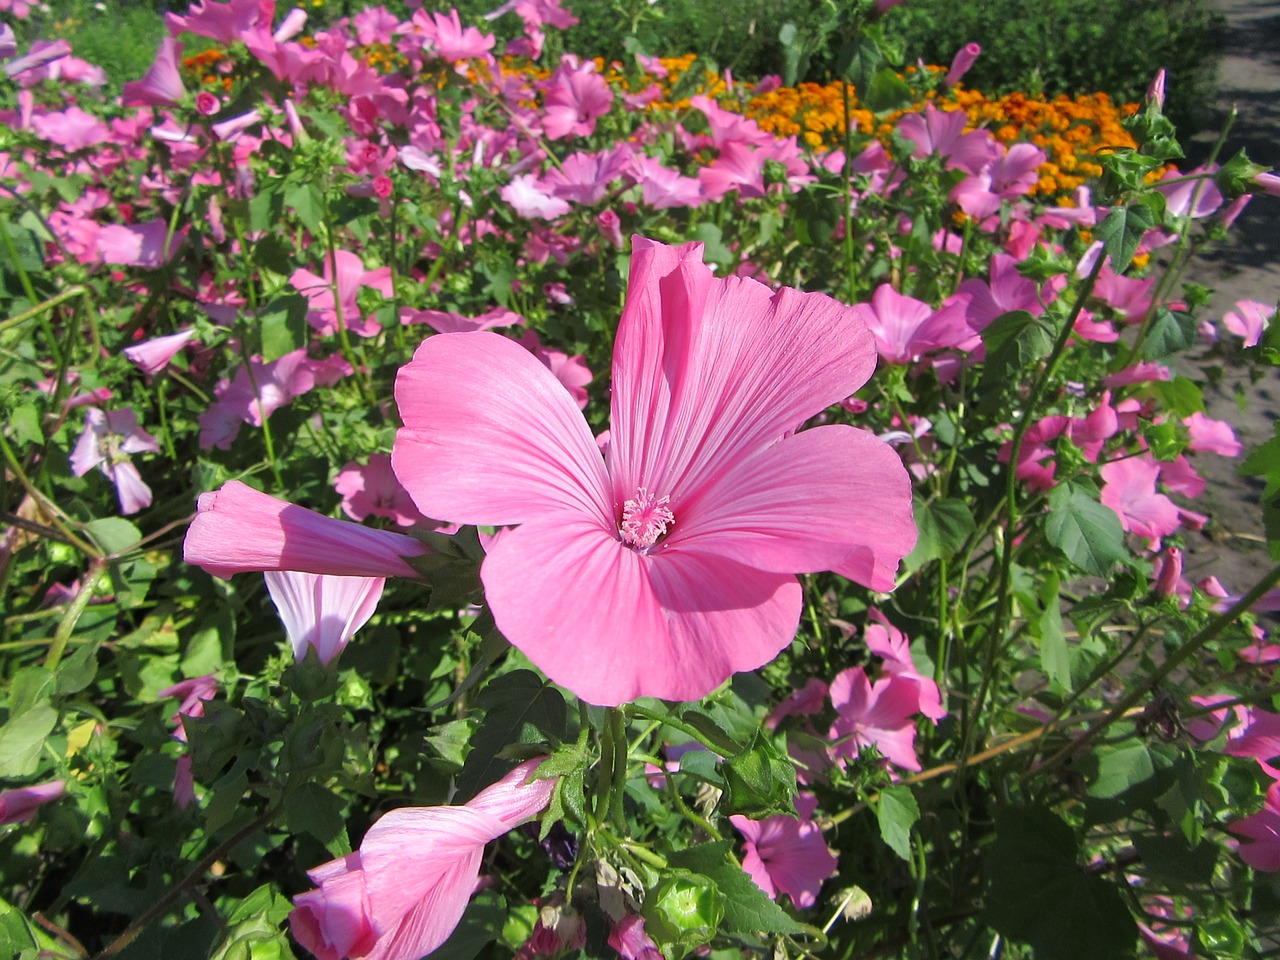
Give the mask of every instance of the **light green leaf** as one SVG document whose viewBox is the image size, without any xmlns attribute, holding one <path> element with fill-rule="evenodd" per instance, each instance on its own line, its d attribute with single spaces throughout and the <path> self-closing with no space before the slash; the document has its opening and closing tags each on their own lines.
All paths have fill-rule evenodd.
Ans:
<svg viewBox="0 0 1280 960">
<path fill-rule="evenodd" d="M 889 787 L 882 791 L 876 806 L 876 811 L 882 840 L 903 860 L 909 860 L 911 856 L 911 847 L 910 836 L 912 826 L 919 820 L 920 813 L 918 805 L 909 787 L 899 785 Z"/>
<path fill-rule="evenodd" d="M 1069 560 L 1087 573 L 1098 576 L 1107 576 L 1114 564 L 1127 560 L 1128 554 L 1124 545 L 1124 531 L 1115 512 L 1087 494 L 1077 485 L 1065 483 L 1054 488 L 1049 498 L 1049 512 L 1045 529 L 1047 540 L 1063 552 Z"/>
</svg>

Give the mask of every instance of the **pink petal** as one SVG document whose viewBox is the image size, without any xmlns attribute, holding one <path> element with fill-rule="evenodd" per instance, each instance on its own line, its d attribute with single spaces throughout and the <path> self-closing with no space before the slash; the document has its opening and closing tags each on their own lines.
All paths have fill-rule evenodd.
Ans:
<svg viewBox="0 0 1280 960">
<path fill-rule="evenodd" d="M 501 536 L 484 561 L 481 574 L 500 631 L 550 677 L 593 704 L 614 705 L 646 695 L 676 700 L 698 699 L 737 671 L 753 669 L 773 658 L 793 637 L 800 610 L 800 589 L 793 576 L 757 571 L 727 559 L 672 547 L 646 557 L 620 543 L 613 527 L 567 514 L 561 519 L 531 522 Z"/>
<path fill-rule="evenodd" d="M 325 576 L 291 571 L 267 571 L 264 575 L 269 593 L 283 622 L 296 659 L 303 660 L 308 647 L 314 647 L 322 663 L 327 665 L 336 657 L 360 628 L 368 621 L 375 611 L 385 583 L 383 578 Z"/>
<path fill-rule="evenodd" d="M 684 544 L 732 558 L 759 569 L 783 573 L 805 573 L 837 568 L 848 555 L 851 542 L 871 544 L 889 569 L 890 582 L 898 562 L 914 545 L 917 530 L 911 514 L 910 478 L 893 448 L 869 433 L 845 426 L 828 426 L 807 430 L 782 440 L 757 455 L 729 467 L 695 499 L 673 503 L 677 525 L 667 542 L 673 548 Z"/>
<path fill-rule="evenodd" d="M 466 523 L 501 525 L 525 522 L 548 512 L 566 510 L 595 517 L 601 529 L 614 525 L 614 510 L 599 449 L 571 395 L 541 362 L 515 342 L 496 334 L 481 332 L 437 335 L 426 339 L 397 377 L 395 396 L 405 425 L 398 433 L 392 454 L 394 470 L 420 510 L 428 516 Z M 461 370 L 466 372 L 466 385 L 458 383 Z"/>
</svg>

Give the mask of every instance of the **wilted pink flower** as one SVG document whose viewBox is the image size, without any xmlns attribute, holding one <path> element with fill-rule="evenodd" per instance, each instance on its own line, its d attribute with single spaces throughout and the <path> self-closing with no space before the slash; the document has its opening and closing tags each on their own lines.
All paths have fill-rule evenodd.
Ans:
<svg viewBox="0 0 1280 960">
<path fill-rule="evenodd" d="M 403 807 L 386 814 L 369 829 L 357 851 L 308 871 L 318 888 L 295 897 L 289 925 L 295 938 L 320 960 L 356 957 L 378 960 L 417 960 L 439 947 L 459 923 L 476 884 L 485 845 L 535 817 L 549 804 L 555 779 L 526 782 L 543 758 L 525 762 L 462 806 Z"/>
<path fill-rule="evenodd" d="M 175 334 L 159 337 L 123 349 L 124 355 L 141 370 L 148 375 L 155 375 L 165 368 L 171 359 L 189 343 L 196 338 L 196 331 L 189 329 Z"/>
<path fill-rule="evenodd" d="M 1164 67 L 1158 69 L 1150 83 L 1145 95 L 1145 101 L 1159 108 L 1163 108 L 1165 101 L 1167 73 Z"/>
<path fill-rule="evenodd" d="M 96 466 L 116 485 L 122 513 L 128 515 L 148 507 L 152 500 L 151 490 L 142 480 L 136 468 L 126 455 L 147 452 L 159 452 L 159 445 L 155 438 L 142 429 L 132 408 L 123 408 L 105 412 L 95 406 L 86 409 L 86 426 L 69 459 L 75 476 L 82 476 Z"/>
<path fill-rule="evenodd" d="M 70 43 L 64 39 L 60 38 L 53 41 L 37 41 L 24 56 L 10 60 L 4 64 L 3 70 L 8 77 L 13 78 L 53 62 L 69 56 L 72 50 Z"/>
<path fill-rule="evenodd" d="M 697 244 L 674 247 L 635 237 L 627 299 L 615 343 L 611 426 L 606 465 L 582 414 L 554 376 L 517 343 L 490 333 L 430 336 L 397 377 L 396 397 L 404 423 L 393 448 L 393 466 L 420 509 L 431 516 L 475 524 L 521 524 L 492 546 L 481 569 L 487 600 L 503 634 L 555 680 L 594 704 L 616 704 L 644 695 L 686 700 L 704 695 L 734 673 L 769 662 L 793 637 L 802 601 L 794 573 L 829 569 L 880 590 L 892 589 L 897 563 L 915 542 L 908 475 L 892 449 L 864 431 L 836 424 L 791 434 L 805 420 L 856 391 L 875 367 L 872 338 L 854 311 L 821 294 L 777 291 L 743 277 L 713 278 Z"/>
<path fill-rule="evenodd" d="M 467 317 L 450 311 L 402 309 L 400 317 L 401 323 L 407 325 L 423 323 L 429 326 L 438 333 L 474 332 L 502 327 L 523 325 L 524 317 L 512 311 L 501 307 L 495 307 L 475 317 Z"/>
<path fill-rule="evenodd" d="M 41 806 L 59 798 L 65 794 L 65 780 L 55 780 L 38 785 L 7 790 L 0 792 L 0 825 L 16 823 L 24 823 L 32 819 Z"/>
<path fill-rule="evenodd" d="M 179 65 L 183 44 L 172 37 L 166 37 L 161 40 L 154 62 L 142 79 L 125 83 L 122 89 L 122 101 L 124 106 L 154 106 L 161 107 L 178 105 L 187 95 L 182 81 Z"/>
<path fill-rule="evenodd" d="M 944 84 L 948 87 L 955 87 L 968 71 L 981 53 L 981 45 L 971 42 L 962 47 L 956 54 L 949 70 L 944 79 Z"/>
<path fill-rule="evenodd" d="M 908 770 L 921 770 L 915 751 L 916 720 L 920 702 L 920 687 L 913 681 L 891 675 L 883 676 L 873 684 L 861 666 L 844 670 L 834 678 L 830 686 L 831 702 L 838 715 L 827 736 L 833 742 L 830 751 L 833 758 L 843 768 L 846 759 L 857 757 L 863 747 L 873 746 L 892 764 Z"/>
<path fill-rule="evenodd" d="M 382 595 L 385 579 L 321 575 L 288 571 L 266 571 L 264 575 L 268 591 L 282 621 L 296 659 L 302 662 L 309 648 L 314 648 L 322 664 L 327 665 L 343 650 L 352 637 L 372 616 Z"/>
<path fill-rule="evenodd" d="M 184 539 L 184 560 L 224 579 L 237 573 L 285 570 L 337 576 L 376 577 L 417 577 L 408 560 L 428 552 L 422 542 L 412 537 L 330 518 L 273 497 L 233 480 L 217 491 L 200 496 L 197 513 Z"/>
<path fill-rule="evenodd" d="M 175 698 L 180 700 L 180 705 L 170 720 L 175 728 L 173 738 L 181 742 L 187 742 L 187 737 L 183 724 L 184 717 L 199 718 L 204 716 L 204 702 L 213 698 L 218 690 L 215 675 L 209 674 L 180 681 L 157 692 L 157 699 Z"/>
<path fill-rule="evenodd" d="M 1099 471 L 1104 483 L 1099 500 L 1117 514 L 1124 529 L 1154 542 L 1175 531 L 1180 524 L 1178 508 L 1168 497 L 1155 491 L 1161 468 L 1150 456 L 1138 456 L 1113 461 L 1103 465 Z"/>
<path fill-rule="evenodd" d="M 1244 338 L 1243 346 L 1247 348 L 1258 344 L 1271 319 L 1276 313 L 1275 306 L 1248 299 L 1236 302 L 1235 309 L 1224 314 L 1223 325 L 1229 332 Z"/>
<path fill-rule="evenodd" d="M 742 816 L 731 816 L 730 821 L 746 840 L 742 866 L 755 883 L 773 900 L 780 894 L 788 895 L 796 907 L 803 909 L 813 906 L 823 882 L 837 873 L 838 863 L 823 839 L 822 831 L 811 819 L 817 807 L 817 799 L 813 794 L 801 793 L 795 797 L 795 808 L 799 818 L 782 815 L 772 816 L 762 821 L 754 821 Z"/>
<path fill-rule="evenodd" d="M 360 522 L 370 516 L 384 517 L 392 520 L 398 525 L 408 527 L 416 526 L 426 521 L 394 474 L 389 454 L 372 454 L 365 466 L 352 462 L 347 463 L 337 475 L 334 482 L 335 490 L 343 497 L 342 508 L 347 517 Z"/>
<path fill-rule="evenodd" d="M 557 957 L 569 952 L 577 952 L 585 946 L 587 929 L 582 915 L 564 903 L 562 897 L 556 893 L 548 902 L 540 902 L 536 923 L 526 942 L 515 952 L 518 960 L 530 960 L 537 957 Z"/>
<path fill-rule="evenodd" d="M 613 247 L 621 249 L 625 243 L 620 224 L 620 219 L 614 210 L 604 210 L 596 216 L 596 223 L 600 230 L 602 238 Z"/>
</svg>

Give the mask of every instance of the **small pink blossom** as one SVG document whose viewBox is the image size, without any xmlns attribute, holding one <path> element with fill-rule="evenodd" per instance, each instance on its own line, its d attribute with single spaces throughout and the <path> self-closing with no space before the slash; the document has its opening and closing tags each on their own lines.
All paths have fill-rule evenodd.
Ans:
<svg viewBox="0 0 1280 960">
<path fill-rule="evenodd" d="M 864 640 L 869 651 L 882 659 L 884 672 L 891 676 L 897 676 L 915 682 L 919 689 L 918 711 L 936 722 L 948 714 L 942 704 L 939 688 L 933 679 L 922 676 L 917 670 L 911 652 L 909 639 L 878 610 L 872 609 L 868 615 L 872 622 L 864 630 Z"/>
<path fill-rule="evenodd" d="M 443 60 L 454 62 L 485 56 L 495 45 L 495 37 L 491 34 L 484 34 L 475 27 L 462 27 L 457 9 L 451 9 L 448 13 L 434 12 L 429 14 L 424 10 L 417 11 L 412 18 L 413 27 L 429 42 L 430 49 Z"/>
<path fill-rule="evenodd" d="M 360 336 L 368 337 L 376 335 L 382 327 L 374 315 L 362 316 L 357 300 L 357 294 L 362 287 L 378 291 L 385 299 L 393 296 L 390 267 L 384 267 L 368 270 L 356 254 L 345 250 L 337 250 L 330 259 L 325 257 L 322 277 L 302 268 L 296 269 L 289 279 L 290 284 L 307 298 L 309 303 L 308 322 L 321 334 L 327 336 L 336 334 L 340 325 Z"/>
<path fill-rule="evenodd" d="M 971 350 L 981 341 L 965 318 L 968 296 L 962 295 L 936 311 L 924 302 L 900 294 L 888 284 L 881 284 L 874 293 L 870 304 L 861 304 L 856 307 L 874 337 L 877 351 L 890 364 L 911 364 L 930 351 L 948 348 Z"/>
<path fill-rule="evenodd" d="M 548 139 L 555 140 L 570 136 L 588 137 L 594 131 L 596 119 L 610 111 L 613 95 L 604 78 L 597 73 L 595 62 L 579 63 L 573 56 L 565 55 L 557 68 L 542 86 L 545 98 L 543 126 Z"/>
<path fill-rule="evenodd" d="M 152 491 L 143 481 L 128 455 L 146 452 L 159 452 L 159 445 L 156 439 L 141 428 L 133 408 L 122 408 L 105 412 L 95 406 L 86 409 L 86 427 L 70 457 L 74 475 L 82 476 L 96 466 L 116 485 L 122 513 L 129 516 L 151 505 Z"/>
<path fill-rule="evenodd" d="M 391 468 L 391 457 L 387 454 L 372 454 L 367 465 L 362 466 L 354 462 L 347 463 L 334 479 L 335 490 L 343 497 L 342 509 L 351 520 L 362 521 L 370 516 L 389 518 L 399 526 L 412 527 L 428 522 L 414 505 L 408 493 L 399 482 Z"/>
<path fill-rule="evenodd" d="M 144 223 L 128 225 L 107 225 L 100 228 L 97 241 L 98 253 L 104 263 L 133 266 L 149 269 L 157 269 L 170 262 L 185 240 L 189 227 L 183 227 L 171 236 L 167 221 L 157 219 Z"/>
<path fill-rule="evenodd" d="M 626 912 L 621 918 L 611 925 L 607 943 L 625 960 L 664 960 L 663 955 L 645 931 L 643 917 L 636 913 Z"/>
<path fill-rule="evenodd" d="M 981 53 L 981 45 L 971 42 L 962 47 L 956 54 L 950 68 L 943 81 L 947 87 L 955 87 L 972 66 Z"/>
<path fill-rule="evenodd" d="M 761 821 L 754 821 L 742 816 L 731 816 L 730 821 L 744 838 L 743 869 L 772 900 L 785 893 L 799 909 L 805 909 L 814 905 L 823 882 L 836 874 L 838 867 L 837 860 L 825 843 L 821 828 L 811 820 L 817 806 L 817 799 L 813 794 L 801 793 L 794 798 L 798 818 L 783 815 L 773 816 Z"/>
<path fill-rule="evenodd" d="M 570 356 L 560 351 L 542 347 L 536 332 L 530 330 L 526 332 L 519 342 L 539 359 L 556 377 L 571 395 L 580 409 L 585 409 L 588 403 L 589 397 L 586 387 L 592 381 L 593 377 L 585 362 L 585 358 L 581 354 Z"/>
<path fill-rule="evenodd" d="M 215 388 L 216 402 L 199 417 L 201 448 L 229 449 L 239 432 L 242 422 L 258 426 L 276 410 L 315 387 L 316 377 L 313 363 L 306 357 L 305 348 L 299 348 L 267 364 L 256 358 L 249 361 L 251 372 L 242 365 L 233 379 L 222 379 Z"/>
<path fill-rule="evenodd" d="M 920 690 L 914 681 L 891 675 L 880 678 L 873 685 L 862 666 L 844 670 L 834 678 L 830 687 L 830 698 L 838 716 L 827 734 L 832 743 L 829 749 L 834 761 L 843 767 L 848 759 L 856 758 L 864 747 L 874 747 L 891 763 L 904 769 L 916 771 L 922 769 L 915 752 L 916 725 L 915 716 L 919 710 Z"/>
<path fill-rule="evenodd" d="M 139 80 L 127 82 L 122 86 L 122 101 L 125 106 L 175 106 L 186 98 L 186 90 L 182 81 L 179 65 L 182 52 L 182 43 L 172 37 L 166 37 L 161 40 L 155 60 L 145 75 Z"/>
<path fill-rule="evenodd" d="M 1243 338 L 1243 346 L 1247 348 L 1255 346 L 1259 343 L 1263 333 L 1276 313 L 1275 306 L 1248 299 L 1237 302 L 1234 309 L 1225 313 L 1223 319 L 1223 325 L 1227 331 Z"/>
<path fill-rule="evenodd" d="M 532 174 L 523 174 L 516 177 L 498 192 L 501 199 L 512 206 L 516 213 L 527 219 L 553 220 L 568 213 L 572 207 L 567 201 L 555 196 Z"/>
<path fill-rule="evenodd" d="M 1183 420 L 1190 434 L 1188 449 L 1195 452 L 1210 452 L 1229 457 L 1238 457 L 1244 448 L 1235 435 L 1234 429 L 1227 422 L 1210 418 L 1201 412 L 1195 412 Z"/>
<path fill-rule="evenodd" d="M 432 952 L 445 941 L 461 919 L 477 881 L 485 845 L 536 817 L 549 804 L 555 779 L 527 781 L 543 758 L 527 761 L 461 806 L 403 807 L 387 813 L 369 829 L 357 851 L 307 871 L 317 888 L 297 896 L 288 922 L 295 939 L 320 960 L 340 960 L 347 957 L 374 957 L 378 960 L 415 960 Z"/>
</svg>

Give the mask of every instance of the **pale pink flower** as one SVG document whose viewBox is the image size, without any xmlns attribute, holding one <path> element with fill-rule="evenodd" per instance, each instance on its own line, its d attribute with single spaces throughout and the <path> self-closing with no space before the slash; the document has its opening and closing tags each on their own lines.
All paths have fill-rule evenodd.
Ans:
<svg viewBox="0 0 1280 960">
<path fill-rule="evenodd" d="M 1169 381 L 1172 377 L 1170 370 L 1164 365 L 1154 362 L 1143 361 L 1104 378 L 1103 385 L 1108 389 L 1140 383 Z"/>
<path fill-rule="evenodd" d="M 72 50 L 70 43 L 64 39 L 60 38 L 53 41 L 36 41 L 24 56 L 15 58 L 5 63 L 3 69 L 8 77 L 25 79 L 22 75 L 69 56 Z"/>
<path fill-rule="evenodd" d="M 1280 715 L 1254 707 L 1247 710 L 1248 723 L 1230 738 L 1224 752 L 1232 756 L 1245 757 L 1252 757 L 1261 761 L 1270 760 L 1280 755 Z"/>
<path fill-rule="evenodd" d="M 1154 542 L 1175 531 L 1181 523 L 1178 508 L 1168 497 L 1155 491 L 1161 468 L 1150 456 L 1137 456 L 1113 461 L 1103 465 L 1099 471 L 1104 483 L 1099 500 L 1117 514 L 1124 529 Z"/>
<path fill-rule="evenodd" d="M 452 62 L 485 56 L 495 43 L 495 37 L 491 34 L 484 34 L 474 27 L 462 27 L 457 10 L 452 8 L 447 14 L 438 12 L 429 14 L 424 10 L 417 11 L 412 18 L 412 24 L 429 42 L 431 48 L 441 59 Z"/>
<path fill-rule="evenodd" d="M 526 332 L 519 342 L 532 353 L 551 371 L 570 394 L 580 409 L 585 409 L 590 399 L 586 387 L 594 379 L 581 354 L 570 356 L 561 351 L 549 349 L 542 346 L 536 333 L 530 330 Z"/>
<path fill-rule="evenodd" d="M 1198 167 L 1185 174 L 1174 169 L 1166 172 L 1155 188 L 1165 196 L 1167 214 L 1176 217 L 1188 216 L 1195 219 L 1208 216 L 1217 210 L 1224 203 L 1224 198 L 1211 176 L 1217 169 L 1216 165 Z M 1183 182 L 1163 186 L 1158 184 L 1175 179 Z M 1205 175 L 1198 179 L 1186 179 L 1199 176 Z"/>
<path fill-rule="evenodd" d="M 1260 302 L 1246 299 L 1236 303 L 1234 310 L 1224 313 L 1223 326 L 1231 333 L 1244 338 L 1243 346 L 1247 348 L 1255 346 L 1259 343 L 1263 333 L 1276 313 L 1276 307 Z"/>
<path fill-rule="evenodd" d="M 54 780 L 42 784 L 0 791 L 0 825 L 29 822 L 43 805 L 59 798 L 65 794 L 65 780 Z"/>
<path fill-rule="evenodd" d="M 300 348 L 268 363 L 252 357 L 249 362 L 252 373 L 242 365 L 233 379 L 222 379 L 215 388 L 216 402 L 199 417 L 201 448 L 229 449 L 244 422 L 258 427 L 277 409 L 289 403 L 297 397 L 310 391 L 316 384 L 315 364 L 306 357 L 305 348 Z"/>
<path fill-rule="evenodd" d="M 130 515 L 148 507 L 152 500 L 152 494 L 127 455 L 146 452 L 159 452 L 159 444 L 155 438 L 141 428 L 133 408 L 122 408 L 105 412 L 95 406 L 86 409 L 86 426 L 69 459 L 75 476 L 82 476 L 96 466 L 116 485 L 122 514 Z"/>
<path fill-rule="evenodd" d="M 327 665 L 340 654 L 352 637 L 372 616 L 382 595 L 385 579 L 310 574 L 292 571 L 266 571 L 264 576 L 268 591 L 282 621 L 296 659 L 302 662 L 309 648 L 314 648 L 322 664 Z"/>
<path fill-rule="evenodd" d="M 551 194 L 551 190 L 532 174 L 523 174 L 516 177 L 499 191 L 499 195 L 503 201 L 511 205 L 518 215 L 527 219 L 538 219 L 553 220 L 569 212 L 571 208 L 567 201 Z"/>
<path fill-rule="evenodd" d="M 843 768 L 847 759 L 856 758 L 864 747 L 875 747 L 891 764 L 916 772 L 922 768 L 914 750 L 916 731 L 915 716 L 918 712 L 921 698 L 918 683 L 892 674 L 882 677 L 873 684 L 861 666 L 844 670 L 834 678 L 830 687 L 831 702 L 838 716 L 827 734 L 833 745 L 829 748 L 833 760 Z"/>
<path fill-rule="evenodd" d="M 982 220 L 997 213 L 1003 200 L 1025 195 L 1036 184 L 1038 167 L 1046 161 L 1047 155 L 1038 147 L 1028 143 L 1016 143 L 995 160 L 987 164 L 979 173 L 969 176 L 952 190 L 950 197 L 969 216 Z"/>
<path fill-rule="evenodd" d="M 1224 421 L 1212 419 L 1201 412 L 1196 412 L 1185 418 L 1183 422 L 1188 429 L 1190 437 L 1188 449 L 1197 452 L 1210 452 L 1229 457 L 1238 457 L 1243 448 L 1230 424 Z"/>
<path fill-rule="evenodd" d="M 925 157 L 935 154 L 946 158 L 948 168 L 964 170 L 975 177 L 1001 157 L 1001 150 L 987 130 L 978 129 L 965 133 L 969 115 L 962 109 L 940 110 L 928 102 L 921 113 L 906 113 L 898 122 L 898 131 L 903 138 L 915 145 L 914 156 Z M 871 154 L 863 156 L 856 172 L 871 172 L 866 168 L 869 164 L 881 162 L 883 148 L 876 150 L 873 145 Z"/>
<path fill-rule="evenodd" d="M 556 782 L 554 778 L 525 782 L 542 761 L 542 757 L 525 762 L 462 806 L 403 807 L 387 813 L 369 829 L 357 851 L 310 870 L 308 875 L 319 887 L 295 897 L 289 925 L 295 938 L 319 960 L 359 957 L 368 960 L 415 960 L 432 952 L 445 941 L 461 919 L 477 881 L 484 847 L 545 810 Z"/>
<path fill-rule="evenodd" d="M 237 573 L 285 570 L 329 575 L 364 577 L 419 576 L 408 561 L 428 551 L 422 542 L 412 537 L 333 519 L 267 495 L 239 481 L 231 481 L 215 492 L 200 495 L 197 514 L 184 539 L 184 560 L 224 580 Z"/>
<path fill-rule="evenodd" d="M 818 677 L 810 677 L 802 688 L 791 693 L 767 714 L 764 726 L 772 731 L 785 718 L 791 716 L 814 716 L 824 709 L 829 690 L 828 685 Z"/>
<path fill-rule="evenodd" d="M 1273 196 L 1280 196 L 1280 175 L 1269 172 L 1264 172 L 1256 175 L 1253 179 L 1254 184 L 1265 194 Z"/>
<path fill-rule="evenodd" d="M 101 227 L 97 240 L 98 253 L 104 263 L 139 267 L 149 269 L 158 269 L 170 261 L 185 240 L 189 227 L 183 227 L 171 236 L 168 223 L 164 220 L 158 219 L 144 223 L 127 225 L 106 225 Z"/>
<path fill-rule="evenodd" d="M 372 454 L 365 466 L 349 461 L 337 475 L 334 482 L 335 490 L 343 496 L 342 509 L 347 516 L 356 521 L 361 521 L 372 515 L 390 519 L 400 526 L 412 527 L 426 522 L 426 518 L 419 512 L 392 470 L 390 454 Z"/>
<path fill-rule="evenodd" d="M 541 180 L 541 187 L 555 196 L 578 204 L 589 205 L 598 203 L 607 196 L 610 184 L 625 174 L 634 156 L 633 150 L 625 143 L 607 152 L 589 154 L 577 152 L 565 158 L 558 169 L 550 169 Z"/>
<path fill-rule="evenodd" d="M 359 336 L 374 336 L 380 331 L 381 325 L 373 315 L 363 317 L 357 301 L 358 290 L 363 287 L 375 290 L 385 298 L 391 298 L 393 293 L 390 267 L 383 267 L 367 270 L 358 255 L 345 250 L 337 250 L 331 258 L 325 257 L 322 277 L 300 267 L 289 278 L 289 283 L 309 300 L 308 322 L 321 334 L 327 336 L 336 334 L 340 324 Z M 334 287 L 335 265 L 336 269 L 336 300 Z"/>
<path fill-rule="evenodd" d="M 579 63 L 573 56 L 566 55 L 559 66 L 542 85 L 545 101 L 543 128 L 548 139 L 555 140 L 570 136 L 588 137 L 594 130 L 596 119 L 610 111 L 613 95 L 604 78 L 597 73 L 595 62 Z"/>
<path fill-rule="evenodd" d="M 401 324 L 410 325 L 422 323 L 429 326 L 438 333 L 472 332 L 524 324 L 524 317 L 503 307 L 494 307 L 484 313 L 474 317 L 468 317 L 450 311 L 402 309 L 400 318 Z"/>
<path fill-rule="evenodd" d="M 197 334 L 192 328 L 175 334 L 158 337 L 123 349 L 124 355 L 141 370 L 148 375 L 155 375 L 165 368 L 173 357 L 196 338 Z"/>
<path fill-rule="evenodd" d="M 73 105 L 62 111 L 33 116 L 30 123 L 31 129 L 39 138 L 55 144 L 70 152 L 78 151 L 107 142 L 111 136 L 110 128 L 98 118 Z"/>
<path fill-rule="evenodd" d="M 253 27 L 259 24 L 269 26 L 274 15 L 275 0 L 230 0 L 226 3 L 215 0 L 199 0 L 191 5 L 186 16 L 166 12 L 165 21 L 171 35 L 176 36 L 184 31 L 214 39 L 227 46 L 238 40 Z"/>
<path fill-rule="evenodd" d="M 656 159 L 645 156 L 636 156 L 632 162 L 631 175 L 642 188 L 642 198 L 645 206 L 653 210 L 658 210 L 686 206 L 699 206 L 706 200 L 701 182 L 696 179 L 681 175 L 678 171 L 665 167 Z"/>
<path fill-rule="evenodd" d="M 125 83 L 122 89 L 122 102 L 124 106 L 173 106 L 179 104 L 187 95 L 182 81 L 179 65 L 183 44 L 172 37 L 166 37 L 161 40 L 154 62 L 142 79 Z"/>
<path fill-rule="evenodd" d="M 396 396 L 404 423 L 393 448 L 393 468 L 427 515 L 482 525 L 521 525 L 499 537 L 481 567 L 486 597 L 502 633 L 556 681 L 594 704 L 616 704 L 641 696 L 694 700 L 738 671 L 753 669 L 772 659 L 793 637 L 802 599 L 794 573 L 830 569 L 882 591 L 892 588 L 898 561 L 915 543 L 908 475 L 892 449 L 864 431 L 836 424 L 791 434 L 802 422 L 857 390 L 874 369 L 873 339 L 854 311 L 821 294 L 770 289 L 745 277 L 713 278 L 696 243 L 676 248 L 636 237 L 626 303 L 615 343 L 610 441 L 605 464 L 587 423 L 557 379 L 520 345 L 492 333 L 429 337 L 397 377 Z"/>
<path fill-rule="evenodd" d="M 742 868 L 772 900 L 783 894 L 788 895 L 797 908 L 804 909 L 814 905 L 823 882 L 838 871 L 838 862 L 824 841 L 821 828 L 811 820 L 817 806 L 817 799 L 813 794 L 801 793 L 795 797 L 795 807 L 798 818 L 782 815 L 773 816 L 761 821 L 754 821 L 739 815 L 730 816 L 730 821 L 746 840 Z"/>
</svg>

